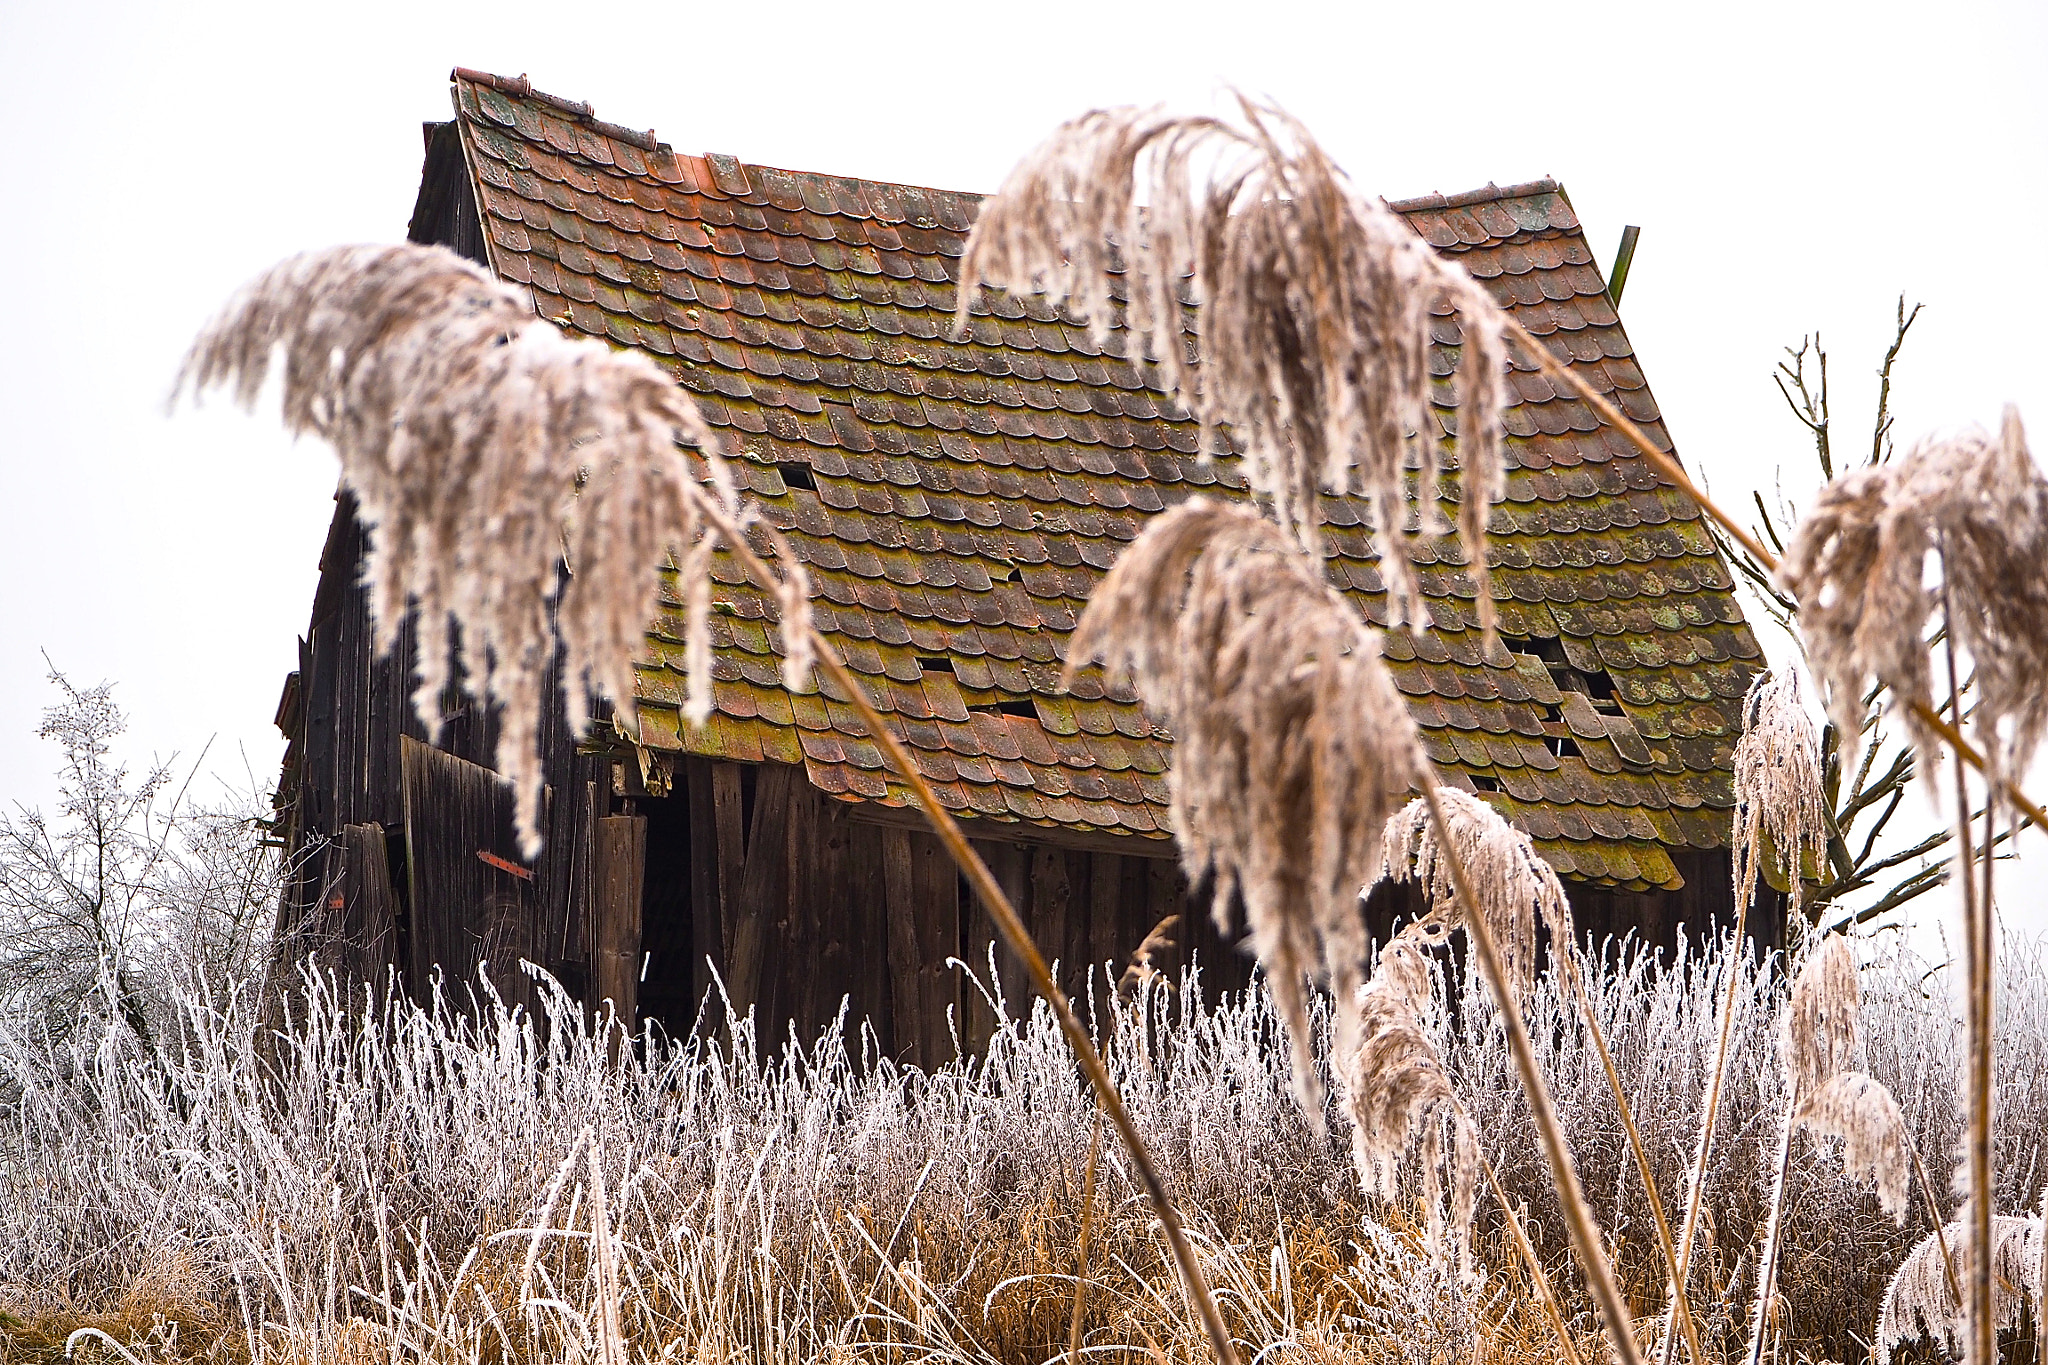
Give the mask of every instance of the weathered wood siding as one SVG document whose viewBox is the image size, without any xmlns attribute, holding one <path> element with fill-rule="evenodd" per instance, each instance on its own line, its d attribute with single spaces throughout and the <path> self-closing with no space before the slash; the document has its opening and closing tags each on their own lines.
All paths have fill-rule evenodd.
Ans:
<svg viewBox="0 0 2048 1365">
<path fill-rule="evenodd" d="M 989 997 L 999 993 L 1012 1016 L 1028 1010 L 1032 992 L 1019 962 L 994 940 L 991 923 L 935 837 L 890 813 L 889 823 L 814 789 L 797 766 L 741 764 L 684 758 L 671 795 L 637 801 L 648 822 L 642 1013 L 678 1033 L 695 1024 L 715 971 L 726 992 L 710 1008 L 757 1009 L 763 1044 L 775 1047 L 789 1030 L 808 1043 L 845 1008 L 888 1055 L 921 1061 L 952 1056 L 955 1036 L 970 1049 L 985 1044 L 996 1023 Z M 1122 855 L 998 837 L 974 841 L 1070 992 L 1080 992 L 1088 963 L 1109 960 L 1113 976 L 1161 917 L 1184 911 L 1185 885 L 1175 865 L 1148 846 Z M 1200 917 L 1175 940 L 1199 950 L 1208 982 L 1217 989 L 1244 984 L 1248 967 Z M 1177 972 L 1185 945 L 1162 966 Z"/>
</svg>

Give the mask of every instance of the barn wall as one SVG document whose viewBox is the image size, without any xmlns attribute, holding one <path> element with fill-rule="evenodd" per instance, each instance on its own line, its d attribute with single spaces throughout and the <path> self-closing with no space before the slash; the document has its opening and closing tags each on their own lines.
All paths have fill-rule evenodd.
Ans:
<svg viewBox="0 0 2048 1365">
<path fill-rule="evenodd" d="M 409 701 L 417 645 L 409 627 L 391 656 L 379 657 L 359 576 L 366 541 L 350 498 L 340 497 L 310 625 L 279 722 L 292 738 L 284 777 L 297 870 L 280 924 L 345 974 L 368 979 L 396 967 L 418 994 L 436 967 L 465 986 L 482 960 L 507 998 L 531 1003 L 531 985 L 509 965 L 522 955 L 546 967 L 574 992 L 685 1034 L 707 1002 L 758 1011 L 763 1042 L 773 1049 L 790 1029 L 808 1042 L 845 1007 L 885 1054 L 928 1063 L 985 1043 L 997 1017 L 984 992 L 1000 994 L 1013 1014 L 1029 1009 L 1030 986 L 933 835 L 909 822 L 888 823 L 816 791 L 799 767 L 682 759 L 668 791 L 651 795 L 609 755 L 583 752 L 552 691 L 545 697 L 546 849 L 535 864 L 523 863 L 510 829 L 510 796 L 490 771 L 496 737 L 491 715 L 459 694 L 445 698 L 432 742 Z M 1100 1010 L 1104 990 L 1160 919 L 1181 916 L 1158 966 L 1174 979 L 1192 951 L 1211 990 L 1240 989 L 1249 979 L 1249 959 L 1222 940 L 1172 858 L 1142 841 L 1101 840 L 1088 849 L 996 836 L 975 843 L 1069 991 Z M 1726 916 L 1731 897 L 1726 853 L 1672 853 L 1687 884 L 1679 893 L 1636 894 L 1574 884 L 1570 889 L 1581 931 L 1599 939 L 1633 930 L 1658 945 Z M 486 248 L 455 127 L 428 125 L 426 163 L 409 236 L 484 262 Z M 1383 938 L 1414 899 L 1382 890 L 1367 904 L 1368 925 Z M 1783 942 L 1782 898 L 1761 907 L 1751 931 L 1770 945 Z"/>
<path fill-rule="evenodd" d="M 790 1031 L 808 1043 L 845 1008 L 852 1020 L 865 1022 L 883 1054 L 926 1063 L 953 1055 L 955 1036 L 971 1050 L 985 1044 L 996 1023 L 988 997 L 999 993 L 1012 1016 L 1027 1011 L 1033 993 L 1020 963 L 994 939 L 992 925 L 934 835 L 905 823 L 880 823 L 814 789 L 799 766 L 684 759 L 668 796 L 637 801 L 649 824 L 642 932 L 647 974 L 640 993 L 641 1014 L 677 1034 L 695 1025 L 715 972 L 725 991 L 710 1009 L 757 1010 L 762 1045 L 777 1047 Z M 1089 962 L 1111 961 L 1113 978 L 1161 918 L 1185 909 L 1186 883 L 1170 858 L 980 838 L 975 843 L 1071 994 L 1081 991 Z M 1218 990 L 1244 985 L 1248 969 L 1201 914 L 1182 928 L 1158 966 L 1176 977 L 1189 946 L 1199 952 L 1209 984 Z M 954 963 L 971 964 L 976 984 Z"/>
<path fill-rule="evenodd" d="M 424 990 L 432 966 L 466 985 L 479 959 L 508 969 L 520 957 L 542 964 L 580 994 L 588 985 L 590 904 L 598 822 L 612 813 L 612 767 L 604 756 L 582 753 L 564 721 L 554 687 L 544 694 L 545 849 L 537 863 L 525 863 L 512 832 L 510 792 L 490 772 L 498 728 L 481 705 L 454 692 L 442 700 L 439 737 L 431 741 L 411 702 L 417 644 L 409 624 L 391 655 L 380 657 L 370 621 L 367 592 L 357 578 L 366 540 L 347 494 L 339 497 L 297 677 L 280 720 L 290 737 L 283 783 L 291 802 L 285 813 L 296 870 L 280 911 L 280 929 L 306 947 L 346 941 L 347 952 L 326 952 L 322 959 L 362 979 L 399 967 L 415 994 Z M 493 980 L 512 1000 L 529 1001 L 530 987 L 521 973 L 493 971 Z M 387 858 L 382 877 L 367 876 L 380 840 Z"/>
</svg>

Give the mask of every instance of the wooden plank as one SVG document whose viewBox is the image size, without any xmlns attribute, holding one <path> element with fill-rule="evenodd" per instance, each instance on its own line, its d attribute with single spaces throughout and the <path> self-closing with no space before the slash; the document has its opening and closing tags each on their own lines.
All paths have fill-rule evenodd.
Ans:
<svg viewBox="0 0 2048 1365">
<path fill-rule="evenodd" d="M 924 1034 L 921 959 L 917 938 L 911 831 L 900 828 L 886 828 L 879 831 L 886 921 L 887 962 L 890 987 L 891 1031 L 885 1042 L 893 1056 L 914 1064 L 923 1064 L 922 1042 Z"/>
<path fill-rule="evenodd" d="M 690 894 L 693 962 L 692 969 L 693 995 L 701 1001 L 711 988 L 713 971 L 722 979 L 727 972 L 722 883 L 713 792 L 713 763 L 705 758 L 687 758 L 683 761 L 680 786 L 688 807 Z"/>
<path fill-rule="evenodd" d="M 962 946 L 958 954 L 968 969 L 961 982 L 961 1025 L 964 1047 L 975 1054 L 984 1050 L 995 1029 L 995 1014 L 989 999 L 1001 985 L 1000 958 L 991 916 L 978 897 L 970 896 L 962 908 Z M 1007 845 L 999 841 L 973 840 L 969 843 L 993 873 Z"/>
<path fill-rule="evenodd" d="M 1060 851 L 1050 846 L 1040 845 L 1030 850 L 1028 874 L 1030 911 L 1029 925 L 1063 989 L 1071 990 L 1079 957 L 1072 942 L 1071 890 L 1067 874 L 1067 860 Z"/>
<path fill-rule="evenodd" d="M 716 875 L 721 913 L 721 939 L 730 962 L 736 949 L 739 909 L 738 899 L 746 858 L 746 830 L 741 768 L 737 764 L 714 762 L 711 766 Z"/>
<path fill-rule="evenodd" d="M 344 827 L 340 839 L 346 862 L 345 883 L 339 891 L 346 903 L 339 929 L 343 940 L 342 968 L 351 979 L 381 988 L 387 970 L 395 964 L 397 896 L 391 879 L 386 831 L 380 824 L 364 823 Z"/>
<path fill-rule="evenodd" d="M 785 1009 L 782 972 L 771 970 L 787 957 L 782 950 L 790 943 L 789 924 L 793 853 L 791 811 L 798 784 L 808 782 L 794 765 L 762 764 L 757 771 L 755 796 L 745 861 L 737 894 L 728 985 L 735 1009 L 743 1016 L 750 1007 L 757 1013 L 757 1039 L 767 1052 L 778 1046 Z"/>
<path fill-rule="evenodd" d="M 825 802 L 845 845 L 844 921 L 848 952 L 850 1015 L 854 1027 L 864 1020 L 872 1026 L 878 1043 L 886 1053 L 892 1051 L 894 988 L 889 949 L 890 918 L 885 866 L 884 833 L 879 828 L 843 818 L 843 802 Z"/>
<path fill-rule="evenodd" d="M 1106 1004 L 1105 989 L 1112 990 L 1122 967 L 1120 947 L 1123 937 L 1123 859 L 1116 854 L 1089 854 L 1088 907 L 1088 967 L 1094 973 L 1098 1008 Z"/>
<path fill-rule="evenodd" d="M 629 1034 L 637 1028 L 638 977 L 640 965 L 647 819 L 643 816 L 603 816 L 597 822 L 596 871 L 591 930 L 592 1003 L 600 1016 L 609 1001 L 616 1019 Z"/>
<path fill-rule="evenodd" d="M 914 833 L 911 837 L 911 909 L 919 953 L 920 1053 L 922 1064 L 930 1068 L 951 1059 L 955 1053 L 955 1031 L 960 1027 L 961 983 L 958 969 L 948 965 L 948 959 L 958 955 L 962 946 L 959 872 L 935 835 Z"/>
<path fill-rule="evenodd" d="M 1189 929 L 1184 882 L 1176 862 L 1168 859 L 1131 860 L 1142 865 L 1146 881 L 1146 907 L 1143 917 L 1147 922 L 1147 931 L 1169 916 L 1176 917 L 1177 923 L 1169 933 L 1176 947 L 1156 958 L 1152 965 L 1177 989 L 1181 986 L 1188 959 Z"/>
<path fill-rule="evenodd" d="M 996 980 L 988 984 L 999 988 L 1006 1012 L 1011 1019 L 1028 1017 L 1034 992 L 1023 963 L 995 933 L 993 919 L 986 908 L 977 902 L 969 911 L 971 959 L 977 977 L 987 978 L 990 947 L 994 949 Z M 1030 898 L 1031 856 L 1028 847 L 1010 840 L 976 840 L 973 845 L 1030 932 L 1037 935 Z M 973 1046 L 978 1049 L 985 1045 L 993 1030 L 994 1019 L 979 991 L 972 991 L 969 999 Z M 1042 938 L 1037 942 L 1042 954 L 1047 948 Z"/>
<path fill-rule="evenodd" d="M 489 769 L 407 738 L 400 749 L 403 774 L 410 926 L 407 966 L 415 994 L 423 994 L 435 968 L 442 970 L 451 1000 L 464 1001 L 476 987 L 479 963 L 488 963 L 491 983 L 508 1004 L 533 1006 L 531 983 L 517 966 L 520 958 L 533 955 L 534 883 L 524 867 L 512 822 L 512 794 Z"/>
<path fill-rule="evenodd" d="M 834 1018 L 842 1001 L 856 995 L 853 945 L 849 912 L 853 906 L 847 825 L 828 808 L 828 801 L 798 768 L 800 821 L 795 822 L 799 873 L 792 892 L 792 920 L 795 936 L 782 956 L 804 984 L 802 1011 L 797 1011 L 801 1036 L 811 1039 Z M 849 1017 L 849 1028 L 858 1027 L 858 1016 Z"/>
</svg>

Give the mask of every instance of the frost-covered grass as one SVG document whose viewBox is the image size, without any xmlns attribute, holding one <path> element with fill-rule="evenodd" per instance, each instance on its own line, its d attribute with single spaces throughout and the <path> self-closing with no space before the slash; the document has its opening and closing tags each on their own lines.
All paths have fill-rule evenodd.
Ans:
<svg viewBox="0 0 2048 1365">
<path fill-rule="evenodd" d="M 186 1000 L 161 1065 L 115 1028 L 50 1048 L 0 1037 L 0 1310 L 0 1357 L 47 1357 L 73 1327 L 100 1324 L 139 1358 L 530 1360 L 1048 1360 L 1065 1352 L 1093 1106 L 1043 1006 L 998 1035 L 986 1059 L 925 1074 L 882 1060 L 857 1028 L 788 1042 L 763 1064 L 743 1023 L 714 1038 L 608 1048 L 569 1002 L 550 994 L 540 1021 L 503 1010 L 339 1001 L 318 985 L 297 995 L 288 1027 L 259 1030 L 252 999 Z M 1413 1202 L 1370 1203 L 1359 1192 L 1340 1121 L 1318 1137 L 1297 1110 L 1271 1001 L 1258 990 L 1213 1007 L 1164 991 L 1102 1026 L 1119 1083 L 1202 1245 L 1247 1359 L 1278 1342 L 1368 1362 L 1554 1358 L 1555 1345 L 1487 1206 L 1482 1279 L 1464 1286 L 1426 1254 Z M 1591 976 L 1668 1203 L 1676 1203 L 1694 1139 L 1722 961 L 1629 959 Z M 1859 1359 L 1885 1278 L 1928 1225 L 1923 1207 L 1901 1231 L 1804 1140 L 1797 1145 L 1783 1286 L 1794 1344 L 1818 1357 Z M 1778 984 L 1738 959 L 1745 981 L 1696 1295 L 1715 1346 L 1736 1351 L 1781 1100 L 1771 1025 Z M 1115 1141 L 1103 1142 L 1084 1329 L 1093 1359 L 1204 1358 L 1206 1350 Z M 1603 1076 L 1568 1008 L 1544 985 L 1529 1018 L 1584 1176 L 1648 1326 L 1662 1303 L 1649 1228 Z M 1956 1032 L 1944 998 L 1922 996 L 1919 965 L 1892 961 L 1864 973 L 1870 1069 L 1897 1091 L 1931 1169 L 1947 1171 L 1959 1127 Z M 1578 1303 L 1549 1184 L 1487 1007 L 1463 990 L 1441 1043 L 1489 1155 L 1531 1215 L 1554 1276 Z M 2038 1202 L 2048 1121 L 2048 971 L 2031 955 L 2008 962 L 1999 1029 L 2001 1212 Z"/>
</svg>

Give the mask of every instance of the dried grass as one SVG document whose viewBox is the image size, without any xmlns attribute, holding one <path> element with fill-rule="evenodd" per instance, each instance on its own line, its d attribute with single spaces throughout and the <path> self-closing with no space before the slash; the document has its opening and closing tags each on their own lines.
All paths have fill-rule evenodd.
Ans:
<svg viewBox="0 0 2048 1365">
<path fill-rule="evenodd" d="M 596 1280 L 578 1237 L 546 1237 L 529 1283 L 527 1226 L 590 1232 L 591 1178 L 576 1135 L 594 1133 L 620 1253 L 621 1329 L 633 1358 L 833 1360 L 907 1358 L 1038 1365 L 1066 1349 L 1092 1101 L 1044 1008 L 1005 1029 L 985 1063 L 901 1071 L 839 1029 L 760 1062 L 656 1039 L 612 1057 L 576 1011 L 545 991 L 540 1015 L 348 1008 L 329 999 L 304 1004 L 266 1062 L 241 1000 L 187 1014 L 163 1074 L 126 1044 L 81 1040 L 54 1053 L 0 1034 L 0 1307 L 16 1316 L 14 1350 L 46 1350 L 77 1325 L 99 1324 L 144 1357 L 242 1362 L 246 1305 L 265 1363 L 447 1362 L 591 1359 L 595 1339 L 557 1310 L 540 1310 L 541 1353 L 528 1344 L 524 1298 L 555 1297 L 591 1322 Z M 1347 1134 L 1313 1135 L 1290 1094 L 1289 1044 L 1262 989 L 1214 1006 L 1184 984 L 1103 1016 L 1110 1064 L 1182 1205 L 1242 1342 L 1275 1343 L 1238 1325 L 1292 1321 L 1302 1350 L 1377 1362 L 1465 1359 L 1516 1361 L 1554 1357 L 1555 1345 L 1490 1200 L 1475 1223 L 1480 1285 L 1428 1252 L 1423 1172 L 1410 1155 L 1395 1162 L 1396 1201 L 1361 1200 Z M 1787 1090 L 1770 1029 L 1785 987 L 1745 952 L 1657 961 L 1613 951 L 1581 969 L 1662 1182 L 1682 1181 L 1729 973 L 1738 985 L 1720 1151 L 1708 1174 L 1694 1300 L 1712 1356 L 1738 1351 Z M 1789 1169 L 1781 1279 L 1788 1358 L 1859 1359 L 1891 1272 L 1931 1225 L 1919 1207 L 1901 1230 L 1827 1148 L 1801 1142 Z M 1601 1353 L 1543 1157 L 1484 985 L 1454 974 L 1423 1026 L 1551 1275 L 1587 1361 Z M 1571 997 L 1546 973 L 1523 1004 L 1549 1087 L 1632 1296 L 1653 1303 L 1665 1279 L 1606 1080 Z M 1129 1166 L 1109 1143 L 1101 1159 L 1083 1358 L 1145 1357 L 1145 1332 L 1177 1361 L 1206 1352 Z M 1946 1006 L 1916 988 L 1926 964 L 1906 960 L 1867 967 L 1861 984 L 1869 1071 L 1893 1091 L 1922 1150 L 1948 1150 L 1959 1134 L 1961 1048 Z M 2048 968 L 2025 954 L 2009 961 L 1999 999 L 1997 1170 L 2001 1211 L 2034 1205 L 2048 1152 Z M 1324 1000 L 1310 1007 L 1316 1064 L 1330 1065 L 1332 1020 Z M 445 1292 L 473 1250 L 469 1272 L 512 1340 L 507 1354 L 476 1291 Z M 174 1354 L 149 1335 L 156 1313 L 183 1323 Z M 1238 1284 L 1258 1286 L 1257 1317 L 1240 1317 Z"/>
<path fill-rule="evenodd" d="M 1484 630 L 1493 628 L 1484 543 L 1490 506 L 1503 493 L 1500 434 L 1505 358 L 1502 312 L 1462 268 L 1430 248 L 1403 219 L 1355 187 L 1302 126 L 1283 111 L 1239 98 L 1242 124 L 1128 108 L 1095 111 L 1067 123 L 1019 163 L 983 210 L 963 259 L 958 321 L 964 327 L 979 283 L 1043 292 L 1087 321 L 1104 346 L 1119 319 L 1161 379 L 1202 423 L 1202 449 L 1213 450 L 1223 425 L 1245 446 L 1247 480 L 1302 549 L 1321 556 L 1319 489 L 1362 494 L 1372 503 L 1392 619 L 1420 625 L 1428 620 L 1411 567 L 1411 537 L 1440 534 L 1438 457 L 1430 405 L 1431 313 L 1446 306 L 1457 312 L 1463 340 L 1457 375 L 1460 529 Z M 1419 467 L 1419 521 L 1411 531 L 1404 469 Z M 1199 309 L 1200 356 L 1194 354 L 1188 306 Z"/>
<path fill-rule="evenodd" d="M 1321 1086 L 1309 1054 L 1307 980 L 1324 976 L 1340 1003 L 1340 1052 L 1350 1052 L 1358 1036 L 1354 1009 L 1368 948 L 1358 902 L 1359 888 L 1377 873 L 1382 827 L 1422 767 L 1412 722 L 1380 659 L 1378 637 L 1280 528 L 1248 508 L 1196 498 L 1155 519 L 1097 587 L 1069 648 L 1068 671 L 1094 658 L 1129 672 L 1173 732 L 1175 748 L 1169 783 L 1173 824 L 1190 881 L 1213 880 L 1213 913 L 1225 931 L 1233 897 L 1241 897 L 1248 927 L 1294 1045 L 1297 1088 L 1307 1113 L 1321 1114 Z"/>
<path fill-rule="evenodd" d="M 635 696 L 632 663 L 659 608 L 660 566 L 671 552 L 681 556 L 689 683 L 686 712 L 698 724 L 710 713 L 709 554 L 756 524 L 721 457 L 717 439 L 672 377 L 644 356 L 570 338 L 535 314 L 526 296 L 441 247 L 359 246 L 312 252 L 287 260 L 249 284 L 197 338 L 179 380 L 179 393 L 225 387 L 251 407 L 281 350 L 284 425 L 330 442 L 371 534 L 365 573 L 381 648 L 392 648 L 411 607 L 420 611 L 418 714 L 437 733 L 451 683 L 497 708 L 501 735 L 497 767 L 515 793 L 517 829 L 529 857 L 539 850 L 541 703 L 560 665 L 571 731 L 586 728 L 592 691 L 632 717 Z M 809 583 L 795 556 L 778 544 L 785 683 L 801 689 L 810 671 Z M 694 445 L 703 474 L 676 442 Z"/>
</svg>

